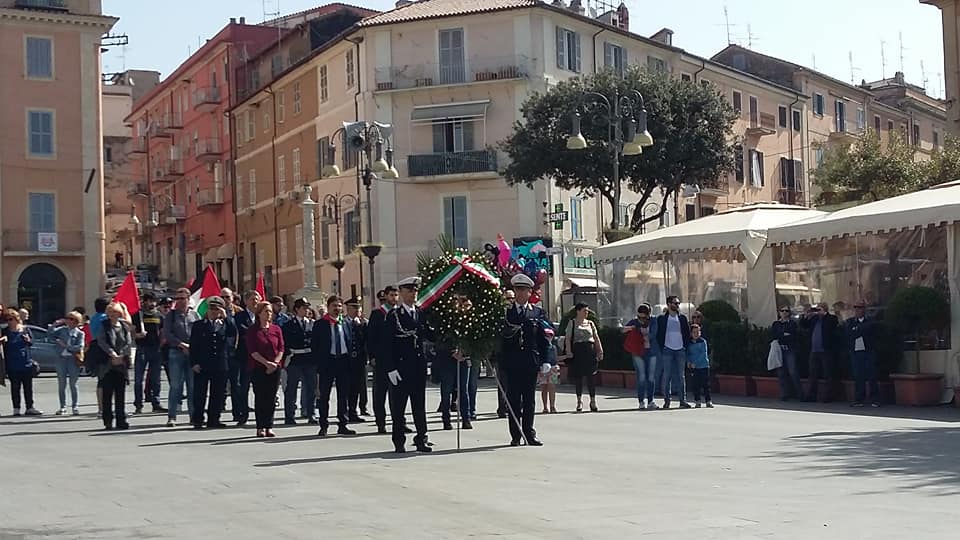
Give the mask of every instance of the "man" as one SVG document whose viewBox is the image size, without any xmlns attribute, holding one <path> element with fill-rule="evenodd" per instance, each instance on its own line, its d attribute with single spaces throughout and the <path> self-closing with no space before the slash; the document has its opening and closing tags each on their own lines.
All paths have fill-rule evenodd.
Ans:
<svg viewBox="0 0 960 540">
<path fill-rule="evenodd" d="M 692 407 L 686 400 L 684 371 L 686 364 L 685 351 L 691 340 L 690 326 L 686 317 L 679 312 L 680 300 L 678 296 L 668 296 L 667 301 L 667 313 L 657 317 L 657 342 L 661 360 L 664 366 L 664 383 L 663 387 L 664 401 L 663 409 L 668 409 L 670 405 L 672 392 L 677 392 L 680 402 L 680 409 L 688 409 Z"/>
<path fill-rule="evenodd" d="M 286 311 L 286 307 L 283 298 L 279 296 L 274 296 L 269 299 L 274 311 L 274 324 L 282 328 L 290 319 L 290 315 Z"/>
<path fill-rule="evenodd" d="M 342 299 L 335 295 L 328 297 L 326 305 L 326 313 L 323 318 L 314 323 L 312 338 L 313 352 L 318 369 L 320 384 L 318 399 L 318 419 L 320 426 L 318 436 L 327 436 L 329 421 L 329 404 L 332 387 L 336 382 L 338 435 L 355 435 L 356 432 L 348 428 L 349 416 L 348 411 L 350 355 L 354 346 L 351 326 L 341 315 L 343 308 Z"/>
<path fill-rule="evenodd" d="M 498 387 L 498 406 L 497 413 L 499 418 L 507 418 L 508 414 L 507 400 L 507 396 L 505 391 L 509 382 L 507 372 L 501 368 L 499 361 L 500 355 L 495 352 L 491 357 L 490 363 L 496 368 L 496 376 L 499 382 Z M 504 292 L 504 296 L 507 304 L 508 309 L 516 306 L 516 295 L 514 289 L 509 289 Z"/>
<path fill-rule="evenodd" d="M 367 330 L 368 321 L 362 316 L 361 299 L 355 296 L 345 302 L 346 317 L 352 326 L 351 330 L 353 334 L 355 347 L 351 353 L 350 372 L 350 390 L 348 404 L 350 421 L 354 423 L 361 423 L 367 421 L 360 415 L 369 416 L 367 409 L 368 398 L 367 393 L 367 364 L 368 360 L 365 335 Z"/>
<path fill-rule="evenodd" d="M 506 395 L 512 413 L 509 423 L 511 446 L 519 446 L 522 437 L 531 446 L 542 446 L 542 442 L 537 439 L 534 427 L 536 386 L 537 376 L 542 364 L 547 362 L 549 340 L 544 331 L 547 315 L 541 307 L 530 304 L 530 298 L 534 284 L 530 278 L 523 274 L 517 274 L 510 279 L 515 293 L 515 302 L 506 308 L 499 370 L 507 373 Z"/>
<path fill-rule="evenodd" d="M 396 453 L 405 453 L 405 411 L 409 400 L 416 431 L 413 441 L 418 452 L 431 452 L 432 448 L 428 445 L 425 402 L 427 361 L 423 349 L 423 340 L 434 340 L 433 330 L 429 327 L 426 313 L 415 304 L 419 285 L 419 277 L 410 277 L 398 282 L 400 304 L 387 315 L 385 327 L 390 336 L 378 359 L 378 363 L 383 362 L 387 377 L 392 386 L 391 399 L 392 437 Z"/>
<path fill-rule="evenodd" d="M 286 385 L 284 389 L 284 425 L 296 425 L 296 417 L 297 387 L 301 384 L 300 397 L 301 416 L 311 424 L 317 424 L 318 421 L 314 413 L 314 407 L 316 402 L 317 366 L 311 345 L 314 321 L 305 318 L 311 307 L 310 302 L 305 298 L 300 298 L 294 301 L 294 316 L 282 328 L 287 357 L 286 371 L 287 371 Z"/>
<path fill-rule="evenodd" d="M 381 306 L 371 314 L 367 327 L 366 340 L 367 350 L 374 369 L 373 380 L 373 408 L 378 434 L 386 434 L 386 399 L 390 385 L 385 368 L 385 361 L 383 360 L 393 336 L 386 327 L 387 316 L 398 302 L 399 293 L 396 287 L 390 285 L 376 294 Z"/>
<path fill-rule="evenodd" d="M 248 370 L 246 368 L 248 359 L 245 337 L 248 329 L 255 324 L 256 318 L 254 314 L 254 308 L 263 300 L 257 291 L 251 290 L 244 294 L 243 299 L 245 307 L 234 315 L 234 321 L 238 337 L 236 352 L 229 367 L 228 377 L 231 390 L 231 404 L 233 419 L 240 427 L 247 423 L 250 411 L 249 402 L 250 379 Z"/>
<path fill-rule="evenodd" d="M 224 407 L 227 376 L 229 366 L 228 352 L 230 337 L 236 332 L 228 328 L 234 323 L 226 319 L 226 304 L 222 298 L 214 296 L 207 300 L 207 310 L 205 318 L 194 322 L 191 329 L 189 353 L 193 374 L 195 378 L 194 387 L 192 421 L 194 429 L 204 429 L 204 407 L 209 391 L 209 402 L 206 421 L 206 428 L 223 428 L 227 426 L 219 420 Z"/>
<path fill-rule="evenodd" d="M 26 325 L 29 324 L 33 324 L 30 320 L 30 311 L 24 308 L 20 308 L 18 311 L 22 324 Z"/>
<path fill-rule="evenodd" d="M 835 315 L 829 313 L 827 303 L 820 303 L 809 311 L 801 323 L 810 335 L 809 375 L 810 385 L 805 401 L 809 402 L 818 401 L 819 379 L 822 375 L 827 385 L 827 389 L 823 401 L 827 403 L 831 402 L 835 381 L 835 361 L 838 350 L 839 320 Z"/>
<path fill-rule="evenodd" d="M 169 386 L 168 401 L 168 418 L 167 427 L 176 427 L 177 413 L 183 397 L 183 387 L 186 386 L 186 397 L 188 412 L 193 418 L 193 404 L 194 380 L 190 357 L 190 335 L 193 323 L 199 319 L 197 313 L 189 307 L 190 289 L 182 288 L 176 291 L 174 299 L 174 308 L 167 315 L 163 322 L 163 334 L 169 347 L 169 362 L 168 366 L 171 382 Z"/>
<path fill-rule="evenodd" d="M 135 414 L 141 414 L 144 401 L 144 375 L 149 367 L 149 377 L 147 381 L 153 413 L 168 411 L 159 403 L 160 385 L 161 359 L 160 352 L 162 325 L 162 317 L 156 306 L 156 296 L 151 292 L 147 291 L 142 296 L 142 303 L 141 310 L 133 316 L 133 326 L 135 333 L 136 351 L 134 367 L 135 371 L 135 381 L 134 396 Z"/>
<path fill-rule="evenodd" d="M 864 301 L 857 301 L 854 305 L 854 316 L 846 320 L 844 327 L 848 351 L 852 357 L 853 372 L 855 383 L 855 397 L 852 407 L 863 407 L 866 396 L 866 383 L 870 384 L 871 407 L 879 407 L 879 388 L 876 376 L 875 364 L 876 344 L 876 322 L 871 318 L 866 316 Z"/>
</svg>

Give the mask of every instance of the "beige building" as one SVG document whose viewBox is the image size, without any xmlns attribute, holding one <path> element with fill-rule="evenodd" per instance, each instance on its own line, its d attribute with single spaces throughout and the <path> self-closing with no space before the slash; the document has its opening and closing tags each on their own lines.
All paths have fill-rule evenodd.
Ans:
<svg viewBox="0 0 960 540">
<path fill-rule="evenodd" d="M 946 125 L 947 132 L 955 137 L 960 137 L 960 106 L 956 106 L 960 98 L 960 0 L 920 0 L 921 3 L 935 6 L 941 9 L 944 50 L 944 80 L 946 92 L 945 101 L 948 121 Z"/>
<path fill-rule="evenodd" d="M 101 128 L 101 85 L 100 36 L 108 32 L 118 19 L 102 15 L 101 0 L 0 0 L 0 63 L 4 70 L 0 82 L 0 123 L 0 221 L 2 225 L 0 275 L 3 305 L 20 305 L 32 311 L 31 322 L 45 324 L 61 316 L 68 309 L 81 304 L 91 309 L 94 299 L 103 293 L 104 273 L 103 164 Z"/>
</svg>

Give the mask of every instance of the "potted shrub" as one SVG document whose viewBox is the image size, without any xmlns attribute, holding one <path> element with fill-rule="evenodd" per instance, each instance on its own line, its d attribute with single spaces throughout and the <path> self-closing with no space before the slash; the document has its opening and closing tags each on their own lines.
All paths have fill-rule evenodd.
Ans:
<svg viewBox="0 0 960 540">
<path fill-rule="evenodd" d="M 747 379 L 751 371 L 748 355 L 748 328 L 744 323 L 719 322 L 711 325 L 711 332 L 709 336 L 712 352 L 712 364 L 716 373 L 717 384 L 717 392 L 721 394 L 746 396 L 752 394 L 753 386 Z"/>
<path fill-rule="evenodd" d="M 623 336 L 622 329 L 617 327 L 603 327 L 598 330 L 604 352 L 604 358 L 600 365 L 599 379 L 598 383 L 602 386 L 618 388 L 635 387 L 635 373 L 631 356 L 623 348 Z M 631 377 L 633 385 L 627 386 L 627 377 Z"/>
<path fill-rule="evenodd" d="M 906 368 L 905 373 L 895 373 L 890 376 L 894 383 L 897 403 L 903 405 L 934 405 L 939 403 L 942 395 L 942 374 L 920 373 L 920 348 L 925 337 L 949 324 L 950 320 L 950 305 L 941 292 L 930 287 L 914 286 L 898 290 L 888 305 L 886 312 L 886 320 L 904 337 L 908 336 L 913 339 L 914 353 L 910 361 L 905 360 Z"/>
</svg>

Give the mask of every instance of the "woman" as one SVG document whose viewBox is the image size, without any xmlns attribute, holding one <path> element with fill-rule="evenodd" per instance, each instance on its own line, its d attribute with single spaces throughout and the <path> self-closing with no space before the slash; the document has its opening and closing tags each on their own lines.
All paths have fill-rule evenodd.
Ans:
<svg viewBox="0 0 960 540">
<path fill-rule="evenodd" d="M 575 305 L 576 317 L 569 324 L 566 335 L 566 349 L 568 358 L 572 355 L 572 359 L 569 363 L 569 377 L 575 381 L 577 400 L 576 412 L 582 412 L 582 402 L 583 380 L 586 377 L 590 401 L 590 411 L 598 412 L 595 395 L 596 391 L 595 377 L 598 370 L 598 362 L 603 360 L 603 349 L 594 323 L 587 318 L 590 312 L 588 305 L 584 303 L 579 303 Z"/>
<path fill-rule="evenodd" d="M 56 414 L 63 416 L 66 412 L 66 387 L 69 382 L 73 415 L 79 415 L 78 400 L 78 388 L 77 383 L 84 358 L 85 335 L 79 327 L 84 317 L 78 312 L 74 311 L 67 314 L 65 321 L 65 325 L 54 330 L 53 335 L 58 351 L 56 367 L 60 408 Z"/>
<path fill-rule="evenodd" d="M 11 382 L 11 394 L 14 416 L 21 416 L 21 387 L 23 392 L 23 398 L 27 409 L 25 413 L 28 417 L 42 415 L 42 411 L 37 410 L 34 405 L 32 382 L 36 367 L 31 356 L 32 337 L 28 329 L 24 326 L 19 311 L 12 309 L 6 309 L 3 319 L 7 324 L 0 335 L 0 341 L 2 345 L 7 376 Z"/>
<path fill-rule="evenodd" d="M 796 350 L 799 343 L 800 331 L 798 323 L 791 316 L 791 309 L 787 306 L 782 306 L 778 312 L 778 320 L 771 325 L 771 339 L 778 341 L 782 356 L 782 365 L 778 370 L 778 376 L 780 388 L 780 397 L 782 401 L 787 401 L 792 397 L 802 399 L 803 393 L 800 376 L 797 366 Z"/>
<path fill-rule="evenodd" d="M 276 408 L 276 400 L 285 345 L 280 327 L 272 323 L 274 312 L 272 305 L 267 302 L 259 302 L 254 311 L 257 322 L 247 330 L 245 338 L 248 355 L 248 368 L 255 396 L 256 437 L 275 437 L 272 427 Z"/>
<path fill-rule="evenodd" d="M 100 362 L 97 368 L 97 373 L 102 393 L 102 404 L 101 414 L 106 431 L 113 429 L 113 421 L 115 416 L 117 429 L 124 430 L 130 428 L 126 418 L 124 397 L 128 370 L 130 365 L 132 337 L 129 326 L 131 321 L 124 308 L 121 304 L 115 302 L 108 305 L 106 312 L 107 318 L 103 326 L 102 333 L 98 334 L 96 341 L 105 357 L 104 361 Z"/>
<path fill-rule="evenodd" d="M 653 344 L 656 340 L 651 337 L 656 335 L 656 319 L 651 317 L 652 307 L 645 303 L 638 306 L 636 317 L 627 323 L 623 330 L 625 334 L 629 332 L 638 332 L 642 342 L 642 354 L 632 354 L 633 361 L 636 373 L 637 387 L 637 397 L 639 404 L 639 409 L 643 410 L 648 409 L 654 410 L 658 408 L 654 400 L 655 389 L 656 385 L 655 378 L 657 370 L 657 355 Z"/>
</svg>

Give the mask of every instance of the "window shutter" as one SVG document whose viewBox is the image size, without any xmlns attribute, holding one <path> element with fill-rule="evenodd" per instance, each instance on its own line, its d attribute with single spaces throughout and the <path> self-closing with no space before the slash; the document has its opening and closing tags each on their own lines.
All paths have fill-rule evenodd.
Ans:
<svg viewBox="0 0 960 540">
<path fill-rule="evenodd" d="M 756 154 L 758 162 L 759 176 L 759 187 L 764 187 L 765 183 L 764 164 L 764 153 L 757 151 Z"/>
<path fill-rule="evenodd" d="M 468 248 L 467 213 L 466 203 L 468 203 L 465 196 L 453 197 L 453 212 L 455 240 L 457 246 L 464 249 Z"/>
<path fill-rule="evenodd" d="M 614 67 L 613 49 L 612 45 L 608 43 L 604 43 L 604 67 L 609 68 Z"/>
<path fill-rule="evenodd" d="M 444 233 L 451 241 L 455 241 L 454 235 L 453 202 L 452 198 L 446 196 L 443 201 L 444 222 L 443 227 Z"/>
<path fill-rule="evenodd" d="M 803 191 L 803 186 L 802 184 L 804 176 L 803 162 L 800 160 L 793 160 L 793 181 L 792 188 L 797 191 Z"/>
<path fill-rule="evenodd" d="M 780 160 L 780 181 L 781 179 L 780 187 L 784 189 L 789 189 L 790 183 L 790 176 L 792 176 L 792 165 L 787 158 L 781 157 Z"/>
<path fill-rule="evenodd" d="M 581 58 L 580 37 L 579 33 L 573 32 L 571 35 L 573 39 L 574 43 L 574 52 L 575 56 L 574 71 L 578 73 L 582 72 L 581 62 Z"/>
<path fill-rule="evenodd" d="M 566 63 L 565 46 L 564 31 L 559 25 L 556 29 L 556 44 L 557 66 L 562 69 L 566 69 L 567 67 Z"/>
<path fill-rule="evenodd" d="M 444 132 L 445 130 L 445 125 L 437 122 L 432 125 L 433 135 L 433 153 L 444 153 L 446 149 Z"/>
<path fill-rule="evenodd" d="M 628 57 L 628 53 L 626 48 L 621 48 L 621 64 L 620 68 L 621 74 L 625 72 L 629 66 Z"/>
<path fill-rule="evenodd" d="M 474 145 L 474 122 L 470 121 L 464 121 L 462 124 L 462 139 L 463 151 L 471 151 L 476 149 Z"/>
</svg>

